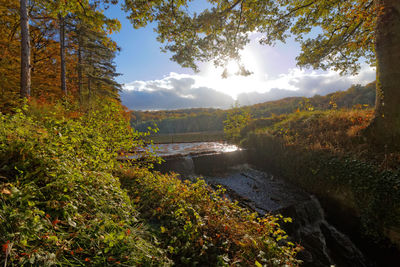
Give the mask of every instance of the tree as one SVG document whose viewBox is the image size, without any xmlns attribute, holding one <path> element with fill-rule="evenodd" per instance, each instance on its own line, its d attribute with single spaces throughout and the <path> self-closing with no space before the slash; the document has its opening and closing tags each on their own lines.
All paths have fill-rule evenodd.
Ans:
<svg viewBox="0 0 400 267">
<path fill-rule="evenodd" d="M 17 103 L 20 96 L 20 70 L 21 72 L 20 55 L 21 51 L 20 46 L 20 36 L 19 32 L 20 26 L 20 8 L 19 1 L 0 0 L 0 110 L 10 110 L 11 107 Z"/>
<path fill-rule="evenodd" d="M 105 96 L 113 98 L 118 98 L 118 93 L 121 87 L 114 79 L 119 75 L 116 71 L 116 67 L 113 61 L 116 53 L 119 49 L 117 45 L 107 35 L 112 32 L 120 30 L 120 24 L 118 20 L 112 19 L 108 19 L 102 12 L 96 11 L 94 6 L 84 14 L 74 14 L 73 19 L 74 22 L 71 29 L 75 34 L 72 42 L 77 44 L 76 52 L 78 59 L 78 67 L 77 65 L 78 79 L 79 97 L 82 103 L 85 97 L 88 102 L 95 96 Z"/>
<path fill-rule="evenodd" d="M 130 11 L 129 18 L 135 27 L 142 27 L 153 21 L 157 21 L 158 40 L 164 44 L 163 50 L 173 52 L 172 59 L 183 66 L 197 70 L 196 61 L 206 61 L 213 60 L 216 65 L 224 66 L 229 59 L 239 59 L 239 52 L 249 41 L 249 32 L 258 32 L 262 34 L 261 43 L 271 45 L 278 41 L 284 42 L 291 34 L 301 43 L 302 53 L 297 57 L 298 65 L 308 67 L 339 70 L 343 73 L 356 73 L 364 60 L 377 67 L 377 95 L 375 117 L 365 134 L 378 144 L 398 145 L 400 138 L 400 89 L 400 69 L 397 65 L 400 60 L 400 1 L 396 0 L 223 0 L 207 0 L 212 7 L 200 12 L 191 14 L 188 0 L 175 1 L 171 0 L 163 1 L 155 0 L 147 1 L 125 0 L 125 10 Z"/>
<path fill-rule="evenodd" d="M 60 67 L 60 87 L 63 94 L 65 97 L 68 93 L 67 87 L 66 66 L 66 44 L 65 46 L 66 38 L 65 34 L 66 32 L 66 25 L 68 18 L 69 13 L 82 14 L 81 10 L 85 10 L 89 9 L 89 2 L 87 1 L 72 0 L 72 1 L 58 1 L 40 1 L 39 5 L 43 11 L 47 13 L 47 19 L 52 19 L 58 22 L 59 35 Z"/>
<path fill-rule="evenodd" d="M 67 96 L 66 76 L 66 71 L 65 52 L 65 18 L 60 14 L 58 15 L 59 25 L 60 47 L 60 54 L 61 74 L 61 90 L 65 96 L 66 94 Z"/>
<path fill-rule="evenodd" d="M 29 17 L 27 5 L 27 0 L 20 0 L 20 16 L 21 38 L 21 84 L 20 91 L 21 97 L 26 98 L 30 96 L 31 86 L 31 76 L 30 49 L 29 26 Z"/>
<path fill-rule="evenodd" d="M 113 80 L 117 75 L 112 61 L 117 50 L 116 46 L 107 35 L 120 29 L 118 20 L 108 19 L 100 9 L 100 4 L 105 8 L 109 3 L 113 4 L 117 2 L 108 0 L 96 1 L 79 0 L 67 1 L 49 1 L 39 0 L 30 2 L 23 0 L 0 0 L 1 4 L 0 9 L 1 18 L 0 33 L 4 34 L 0 40 L 0 48 L 4 48 L 1 53 L 0 64 L 0 78 L 3 93 L 0 99 L 7 99 L 8 104 L 3 106 L 9 106 L 8 98 L 14 95 L 15 86 L 14 82 L 16 75 L 10 76 L 14 61 L 18 60 L 21 67 L 20 85 L 20 97 L 25 98 L 31 96 L 31 86 L 33 87 L 32 95 L 41 97 L 51 92 L 51 97 L 62 95 L 54 91 L 55 80 L 58 76 L 57 86 L 63 94 L 67 95 L 67 83 L 68 85 L 68 94 L 74 97 L 74 88 L 82 90 L 82 71 L 81 67 L 83 61 L 79 41 L 74 39 L 75 27 L 78 23 L 85 23 L 95 37 L 91 39 L 92 43 L 97 42 L 97 47 L 91 47 L 91 53 L 97 57 L 103 57 L 103 61 L 92 68 L 97 76 L 94 80 L 97 91 L 112 91 L 114 99 L 119 88 L 118 84 Z M 20 40 L 21 53 L 15 53 L 15 38 Z M 19 15 L 17 28 L 13 26 L 16 7 Z M 54 53 L 57 46 L 59 53 Z"/>
<path fill-rule="evenodd" d="M 236 103 L 234 107 L 227 112 L 227 117 L 225 121 L 223 122 L 224 126 L 224 133 L 227 139 L 233 142 L 237 143 L 240 141 L 241 137 L 241 130 L 245 127 L 247 126 L 250 121 L 250 115 L 248 111 L 243 108 L 240 108 L 238 104 Z"/>
</svg>

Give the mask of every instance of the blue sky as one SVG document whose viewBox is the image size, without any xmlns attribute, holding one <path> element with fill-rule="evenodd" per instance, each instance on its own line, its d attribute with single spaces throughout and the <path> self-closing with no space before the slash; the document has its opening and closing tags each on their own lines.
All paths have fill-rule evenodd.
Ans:
<svg viewBox="0 0 400 267">
<path fill-rule="evenodd" d="M 177 64 L 169 60 L 170 55 L 160 52 L 160 44 L 156 40 L 157 35 L 153 30 L 155 24 L 147 26 L 149 27 L 138 29 L 134 29 L 128 19 L 126 19 L 126 14 L 117 6 L 111 6 L 106 12 L 107 16 L 118 19 L 120 21 L 122 26 L 121 31 L 112 35 L 112 39 L 121 47 L 121 51 L 118 55 L 115 61 L 117 65 L 117 71 L 123 75 L 118 78 L 118 81 L 122 83 L 127 83 L 136 80 L 146 80 L 157 79 L 170 72 L 187 73 L 194 73 L 188 69 L 183 69 Z"/>
<path fill-rule="evenodd" d="M 353 84 L 365 84 L 375 79 L 374 70 L 365 65 L 358 76 L 341 76 L 333 71 L 300 70 L 296 65 L 295 57 L 300 53 L 300 46 L 290 38 L 285 44 L 279 43 L 273 47 L 259 45 L 257 41 L 260 35 L 256 33 L 251 35 L 251 42 L 242 53 L 243 62 L 254 74 L 247 77 L 240 77 L 232 75 L 226 79 L 221 78 L 222 69 L 217 69 L 210 63 L 200 63 L 200 73 L 195 73 L 190 69 L 182 68 L 176 63 L 169 60 L 171 55 L 160 51 L 161 44 L 156 41 L 156 34 L 153 30 L 154 24 L 141 29 L 134 29 L 121 9 L 116 6 L 112 6 L 105 12 L 109 17 L 118 18 L 122 25 L 121 31 L 112 35 L 113 40 L 121 47 L 121 51 L 116 58 L 117 71 L 122 74 L 117 80 L 124 84 L 121 99 L 124 105 L 132 109 L 148 110 L 205 107 L 228 108 L 237 100 L 243 105 L 259 103 L 289 96 L 312 96 L 316 94 L 323 95 L 334 91 L 345 90 Z M 191 8 L 201 10 L 203 1 L 195 1 Z M 233 69 L 236 64 L 231 64 Z"/>
</svg>

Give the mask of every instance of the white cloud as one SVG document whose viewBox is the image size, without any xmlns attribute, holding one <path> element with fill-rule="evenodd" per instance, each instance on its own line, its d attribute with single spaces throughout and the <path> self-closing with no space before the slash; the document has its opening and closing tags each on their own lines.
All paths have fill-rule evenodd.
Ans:
<svg viewBox="0 0 400 267">
<path fill-rule="evenodd" d="M 131 109 L 145 110 L 164 109 L 173 109 L 201 107 L 229 108 L 233 103 L 233 98 L 223 93 L 211 88 L 203 86 L 196 86 L 196 80 L 197 76 L 193 75 L 186 75 L 174 73 L 171 73 L 160 80 L 144 81 L 135 81 L 125 85 L 121 94 L 121 98 L 124 105 Z"/>
<path fill-rule="evenodd" d="M 260 73 L 245 77 L 237 76 L 233 76 L 227 79 L 222 79 L 219 71 L 214 70 L 211 74 L 206 72 L 195 75 L 171 73 L 159 80 L 141 81 L 135 81 L 125 85 L 121 94 L 121 98 L 124 104 L 132 109 L 175 109 L 180 108 L 203 107 L 229 108 L 236 97 L 243 104 L 250 104 L 259 103 L 291 96 L 303 96 L 310 97 L 317 94 L 322 95 L 341 90 L 345 90 L 354 84 L 365 84 L 375 80 L 375 70 L 365 65 L 361 70 L 359 75 L 355 76 L 340 76 L 337 72 L 333 71 L 322 72 L 301 70 L 297 68 L 290 69 L 287 73 L 272 77 Z"/>
</svg>

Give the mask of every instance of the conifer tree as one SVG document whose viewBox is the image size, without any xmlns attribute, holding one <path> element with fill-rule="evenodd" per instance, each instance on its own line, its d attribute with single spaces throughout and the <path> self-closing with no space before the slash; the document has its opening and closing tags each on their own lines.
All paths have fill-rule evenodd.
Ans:
<svg viewBox="0 0 400 267">
<path fill-rule="evenodd" d="M 120 85 L 114 80 L 119 74 L 116 73 L 116 67 L 113 62 L 116 53 L 119 49 L 116 44 L 108 36 L 109 31 L 119 30 L 120 25 L 118 21 L 106 18 L 102 13 L 97 12 L 93 6 L 90 15 L 86 12 L 86 17 L 82 15 L 76 17 L 72 31 L 76 33 L 74 42 L 78 44 L 76 51 L 78 62 L 77 70 L 78 74 L 78 84 L 81 102 L 83 100 L 89 101 L 96 96 L 105 96 L 113 98 L 118 98 L 118 93 L 120 89 Z"/>
</svg>

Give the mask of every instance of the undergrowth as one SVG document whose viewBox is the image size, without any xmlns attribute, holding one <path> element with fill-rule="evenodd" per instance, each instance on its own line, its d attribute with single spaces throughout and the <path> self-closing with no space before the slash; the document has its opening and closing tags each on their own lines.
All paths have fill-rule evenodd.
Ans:
<svg viewBox="0 0 400 267">
<path fill-rule="evenodd" d="M 260 265 L 293 266 L 298 264 L 294 257 L 298 247 L 285 241 L 286 234 L 280 229 L 276 216 L 260 219 L 220 196 L 220 192 L 214 192 L 202 182 L 192 184 L 182 182 L 175 177 L 150 172 L 142 162 L 118 161 L 124 151 L 143 151 L 142 135 L 130 128 L 127 115 L 117 102 L 113 103 L 99 101 L 96 107 L 85 111 L 65 102 L 54 105 L 44 105 L 32 102 L 8 115 L 0 114 L 0 244 L 2 248 L 0 255 L 0 264 L 14 266 L 28 265 L 41 266 L 52 266 L 56 265 L 77 266 L 89 265 L 96 266 L 118 265 L 126 266 L 205 265 Z M 159 160 L 151 155 L 146 155 L 149 160 Z M 125 186 L 121 190 L 120 178 Z"/>
<path fill-rule="evenodd" d="M 291 219 L 274 216 L 268 216 L 264 218 L 257 218 L 256 214 L 241 208 L 235 203 L 225 198 L 222 189 L 214 191 L 202 180 L 192 183 L 188 181 L 182 181 L 173 175 L 162 175 L 158 173 L 152 173 L 144 169 L 130 169 L 120 173 L 122 185 L 128 189 L 129 194 L 135 201 L 141 217 L 151 223 L 153 231 L 161 238 L 161 245 L 168 253 L 177 265 L 184 266 L 190 265 L 195 266 L 294 266 L 298 264 L 294 257 L 301 247 L 286 241 L 287 236 L 278 223 L 286 222 Z"/>
<path fill-rule="evenodd" d="M 350 155 L 372 163 L 383 169 L 397 169 L 400 163 L 400 153 L 387 150 L 383 147 L 375 147 L 367 143 L 362 134 L 363 130 L 368 126 L 373 116 L 373 110 L 369 109 L 354 109 L 352 110 L 305 111 L 287 114 L 254 120 L 241 131 L 242 142 L 246 142 L 246 136 L 249 132 L 269 134 L 282 139 L 285 145 L 292 146 L 296 146 L 315 151 L 325 151 L 340 156 Z"/>
<path fill-rule="evenodd" d="M 154 246 L 153 238 L 137 218 L 137 211 L 132 207 L 129 197 L 120 187 L 119 180 L 110 173 L 115 165 L 118 150 L 132 146 L 137 134 L 127 127 L 117 104 L 100 105 L 98 110 L 81 115 L 77 110 L 69 112 L 62 105 L 50 108 L 27 106 L 12 115 L 0 115 L 0 234 L 0 241 L 3 250 L 0 257 L 1 264 L 46 266 L 55 265 L 104 265 L 116 262 L 127 265 L 149 264 L 162 265 L 169 263 L 162 250 Z"/>
<path fill-rule="evenodd" d="M 400 182 L 399 173 L 400 153 L 386 151 L 368 144 L 361 133 L 368 126 L 374 111 L 368 110 L 347 110 L 309 111 L 299 112 L 255 120 L 241 130 L 243 146 L 251 150 L 256 162 L 276 175 L 287 179 L 299 185 L 322 198 L 330 198 L 344 206 L 353 209 L 354 216 L 359 217 L 363 232 L 377 241 L 381 240 L 385 235 L 394 242 L 400 242 L 396 234 L 400 220 Z"/>
</svg>

